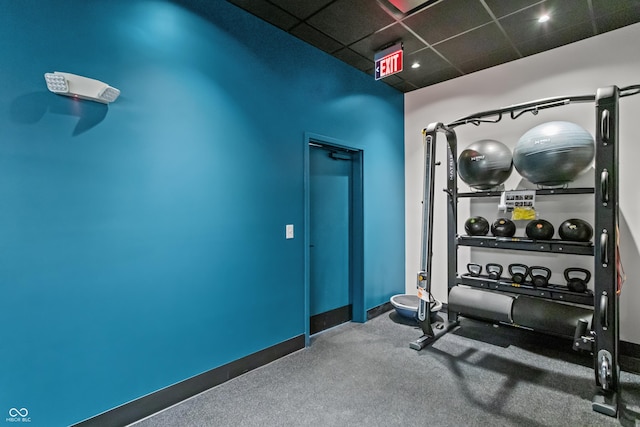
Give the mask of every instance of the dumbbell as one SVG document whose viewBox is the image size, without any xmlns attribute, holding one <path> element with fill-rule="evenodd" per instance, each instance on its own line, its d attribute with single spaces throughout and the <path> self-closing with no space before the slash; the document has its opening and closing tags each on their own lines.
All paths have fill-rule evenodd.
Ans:
<svg viewBox="0 0 640 427">
<path fill-rule="evenodd" d="M 545 287 L 549 284 L 549 280 L 552 274 L 550 269 L 545 267 L 539 266 L 530 266 L 528 272 L 528 274 L 531 280 L 532 285 L 537 288 L 538 287 Z M 544 272 L 544 274 L 540 274 L 535 272 Z"/>
<path fill-rule="evenodd" d="M 565 279 L 567 282 L 567 286 L 570 290 L 574 292 L 583 293 L 587 291 L 587 284 L 591 278 L 591 274 L 588 270 L 581 268 L 574 267 L 565 269 L 564 274 Z M 579 273 L 584 276 L 583 278 L 577 277 L 571 277 L 571 273 Z"/>
<path fill-rule="evenodd" d="M 482 272 L 482 266 L 479 264 L 474 263 L 471 263 L 467 264 L 467 269 L 470 275 L 474 277 L 479 277 Z"/>
<path fill-rule="evenodd" d="M 520 284 L 524 282 L 527 276 L 529 270 L 528 266 L 523 264 L 513 263 L 508 266 L 508 270 L 510 275 L 511 275 L 511 279 L 513 283 Z"/>
<path fill-rule="evenodd" d="M 492 280 L 499 280 L 502 274 L 503 270 L 503 269 L 502 265 L 494 263 L 488 263 L 485 268 L 488 275 L 488 278 Z"/>
</svg>

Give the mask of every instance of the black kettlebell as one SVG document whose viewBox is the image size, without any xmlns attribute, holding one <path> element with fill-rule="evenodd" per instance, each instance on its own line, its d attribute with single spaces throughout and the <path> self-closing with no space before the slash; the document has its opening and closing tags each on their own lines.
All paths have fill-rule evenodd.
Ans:
<svg viewBox="0 0 640 427">
<path fill-rule="evenodd" d="M 525 232 L 528 237 L 534 240 L 549 240 L 553 237 L 555 230 L 553 226 L 550 222 L 543 219 L 537 219 L 529 222 L 526 227 Z"/>
<path fill-rule="evenodd" d="M 515 263 L 508 266 L 508 270 L 511 276 L 512 283 L 520 284 L 524 282 L 527 275 L 529 269 L 527 265 Z"/>
<path fill-rule="evenodd" d="M 587 291 L 587 284 L 591 278 L 591 274 L 588 270 L 581 268 L 574 267 L 565 269 L 564 274 L 565 279 L 567 282 L 567 286 L 570 290 L 574 292 L 583 293 Z M 579 273 L 584 276 L 583 278 L 577 277 L 571 277 L 571 273 Z"/>
<path fill-rule="evenodd" d="M 558 233 L 561 239 L 569 241 L 585 242 L 589 242 L 593 235 L 593 228 L 588 222 L 581 219 L 567 219 L 561 224 L 558 230 Z"/>
<path fill-rule="evenodd" d="M 509 219 L 505 218 L 499 218 L 491 225 L 491 231 L 494 236 L 499 237 L 513 237 L 516 231 L 516 226 L 514 222 Z"/>
<path fill-rule="evenodd" d="M 488 234 L 489 230 L 489 224 L 487 220 L 483 217 L 480 216 L 470 217 L 470 218 L 466 220 L 465 225 L 465 230 L 468 235 L 473 236 L 484 236 Z"/>
<path fill-rule="evenodd" d="M 494 263 L 488 263 L 485 268 L 488 274 L 488 278 L 492 280 L 499 280 L 502 274 L 503 270 L 503 269 L 502 265 Z"/>
<path fill-rule="evenodd" d="M 479 264 L 474 263 L 471 263 L 467 264 L 467 269 L 470 275 L 474 277 L 479 277 L 482 271 L 482 266 Z"/>
<path fill-rule="evenodd" d="M 545 287 L 549 284 L 549 280 L 552 274 L 550 269 L 545 267 L 539 266 L 530 266 L 528 272 L 528 274 L 531 280 L 532 285 L 537 288 L 538 287 Z M 536 273 L 537 272 L 544 272 L 544 274 Z"/>
</svg>

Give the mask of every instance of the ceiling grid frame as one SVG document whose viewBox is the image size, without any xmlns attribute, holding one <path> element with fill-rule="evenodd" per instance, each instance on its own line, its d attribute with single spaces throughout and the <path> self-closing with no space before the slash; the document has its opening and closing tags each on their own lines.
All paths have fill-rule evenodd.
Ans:
<svg viewBox="0 0 640 427">
<path fill-rule="evenodd" d="M 255 0 L 226 0 L 337 58 L 374 78 L 374 55 L 379 49 L 398 41 L 403 42 L 406 64 L 420 62 L 420 68 L 405 66 L 402 72 L 380 80 L 404 93 L 571 43 L 640 21 L 640 0 L 478 0 L 426 0 L 406 13 L 396 8 L 390 0 Z M 542 25 L 532 18 L 547 10 L 552 18 Z"/>
</svg>

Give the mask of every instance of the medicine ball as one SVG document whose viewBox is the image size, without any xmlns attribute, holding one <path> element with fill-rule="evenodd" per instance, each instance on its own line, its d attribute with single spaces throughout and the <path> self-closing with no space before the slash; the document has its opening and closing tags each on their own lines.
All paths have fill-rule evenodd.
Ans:
<svg viewBox="0 0 640 427">
<path fill-rule="evenodd" d="M 558 233 L 561 239 L 570 241 L 585 242 L 589 242 L 593 236 L 593 228 L 588 222 L 581 219 L 574 219 L 565 220 L 558 229 Z"/>
<path fill-rule="evenodd" d="M 537 220 L 533 220 L 528 223 L 525 230 L 526 235 L 530 238 L 534 240 L 549 240 L 553 237 L 555 230 L 551 223 L 543 219 L 539 219 Z"/>
<path fill-rule="evenodd" d="M 504 144 L 498 141 L 489 139 L 483 139 L 469 145 L 460 155 L 458 161 L 458 172 L 461 179 L 471 187 L 481 190 L 488 190 L 501 184 L 507 180 L 513 170 L 512 155 L 511 150 Z"/>
<path fill-rule="evenodd" d="M 489 224 L 487 220 L 483 217 L 478 216 L 476 217 L 471 217 L 465 221 L 465 230 L 468 235 L 475 236 L 484 236 L 488 234 L 489 230 Z"/>
<path fill-rule="evenodd" d="M 588 131 L 574 123 L 563 121 L 553 121 L 536 126 L 525 133 L 519 140 L 513 152 L 513 163 L 518 172 L 529 181 L 536 184 L 552 186 L 560 185 L 572 181 L 590 166 L 595 154 L 595 148 L 594 139 Z"/>
<path fill-rule="evenodd" d="M 514 222 L 509 219 L 505 218 L 498 218 L 491 226 L 491 232 L 494 236 L 499 237 L 513 237 L 516 231 L 516 226 Z"/>
</svg>

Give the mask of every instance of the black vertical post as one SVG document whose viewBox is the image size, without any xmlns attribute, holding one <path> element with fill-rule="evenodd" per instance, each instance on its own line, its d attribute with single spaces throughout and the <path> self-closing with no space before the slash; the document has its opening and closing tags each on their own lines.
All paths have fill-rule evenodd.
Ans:
<svg viewBox="0 0 640 427">
<path fill-rule="evenodd" d="M 619 89 L 615 86 L 597 89 L 596 98 L 596 151 L 595 174 L 595 191 L 594 264 L 594 316 L 593 329 L 595 333 L 594 364 L 596 382 L 599 388 L 592 405 L 594 410 L 612 416 L 617 416 L 617 403 L 619 387 L 619 369 L 618 354 L 619 332 L 619 310 L 617 290 L 617 270 L 618 256 L 617 252 L 619 196 L 618 187 L 618 109 Z"/>
<path fill-rule="evenodd" d="M 447 295 L 457 284 L 457 255 L 458 251 L 457 238 L 457 205 L 458 201 L 457 196 L 457 137 L 453 129 L 449 129 L 445 131 L 447 142 L 447 186 L 446 190 L 448 198 L 447 211 L 447 233 L 448 271 L 448 284 Z M 448 310 L 448 318 L 449 322 L 458 322 L 458 314 Z"/>
<path fill-rule="evenodd" d="M 437 132 L 442 123 L 432 123 L 423 131 L 424 137 L 424 175 L 423 192 L 421 248 L 420 261 L 420 271 L 418 274 L 418 288 L 423 291 L 423 294 L 430 297 L 431 293 L 433 230 L 433 208 L 434 186 L 436 159 L 436 144 Z M 431 319 L 430 302 L 420 298 L 418 310 L 418 322 L 425 335 L 433 337 L 434 333 L 431 327 Z"/>
<path fill-rule="evenodd" d="M 448 249 L 449 253 L 448 268 L 448 291 L 456 284 L 457 254 L 455 235 L 456 225 L 456 206 L 457 192 L 456 183 L 457 171 L 455 159 L 456 149 L 456 137 L 454 132 L 447 129 L 440 123 L 432 123 L 423 131 L 424 139 L 424 153 L 425 177 L 423 191 L 422 227 L 420 263 L 420 271 L 417 276 L 417 283 L 418 293 L 425 297 L 419 301 L 417 317 L 418 323 L 424 335 L 409 344 L 411 349 L 420 350 L 433 341 L 455 327 L 457 323 L 457 313 L 448 313 L 448 321 L 436 321 L 435 330 L 432 326 L 430 299 L 431 295 L 433 231 L 434 189 L 436 158 L 436 139 L 438 131 L 446 133 L 449 148 L 447 166 L 447 191 L 449 195 L 448 212 Z"/>
</svg>

